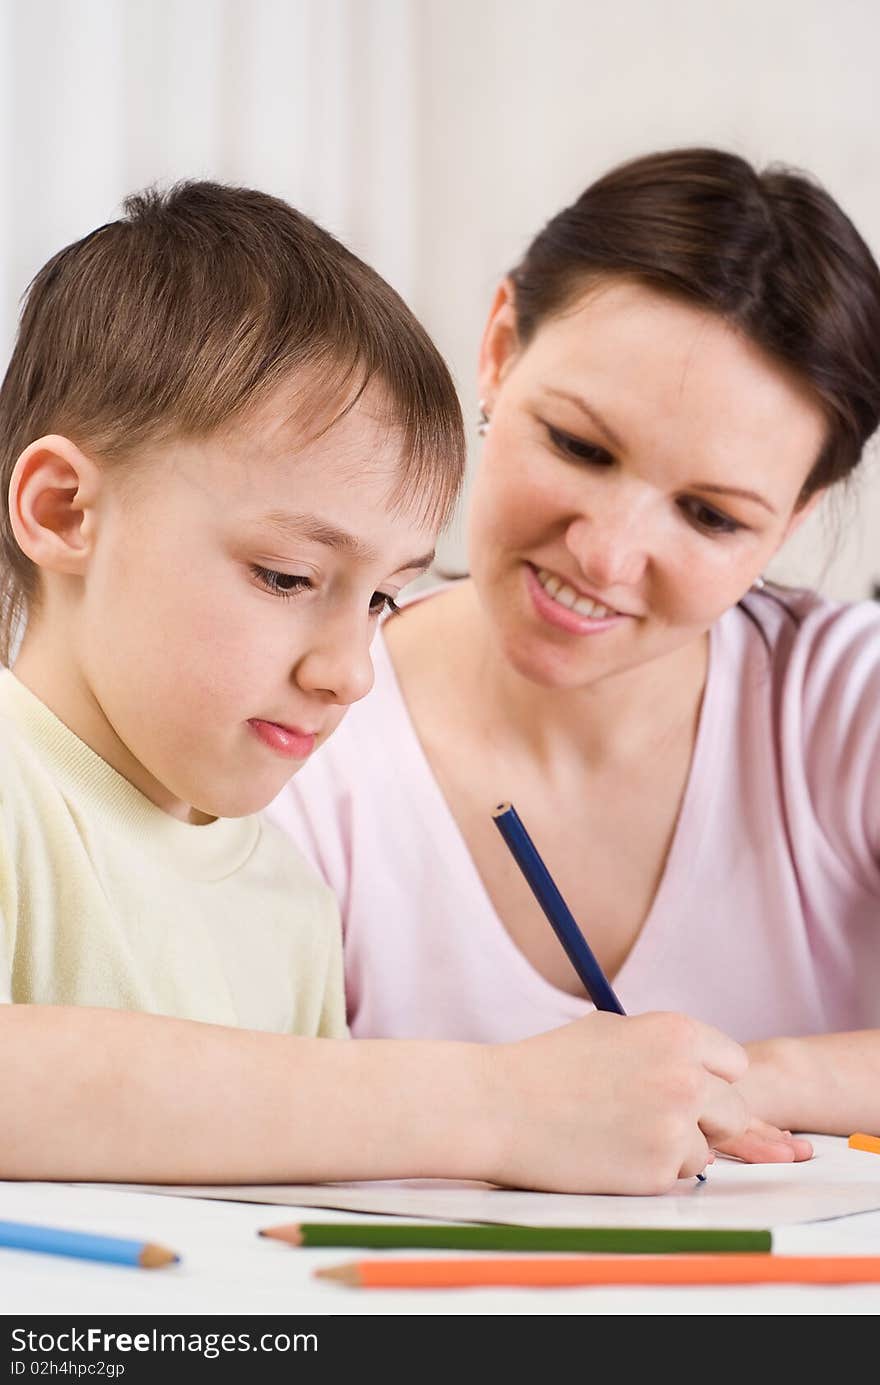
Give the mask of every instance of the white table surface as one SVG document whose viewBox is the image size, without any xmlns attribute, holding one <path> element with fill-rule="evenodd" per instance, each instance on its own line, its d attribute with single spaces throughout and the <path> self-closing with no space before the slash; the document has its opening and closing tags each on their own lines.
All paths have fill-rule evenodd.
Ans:
<svg viewBox="0 0 880 1385">
<path fill-rule="evenodd" d="M 95 1188 L 57 1184 L 0 1182 L 0 1219 L 28 1221 L 158 1242 L 180 1253 L 182 1263 L 162 1270 L 146 1271 L 76 1259 L 0 1249 L 0 1312 L 7 1317 L 18 1315 L 220 1315 L 224 1314 L 389 1315 L 747 1314 L 751 1315 L 870 1314 L 880 1313 L 880 1286 L 786 1286 L 577 1288 L 573 1289 L 355 1290 L 312 1278 L 314 1268 L 369 1256 L 373 1252 L 343 1248 L 303 1251 L 257 1237 L 258 1228 L 301 1220 L 376 1220 L 350 1213 L 260 1205 L 119 1191 L 111 1185 Z M 880 1213 L 876 1212 L 784 1228 L 774 1234 L 774 1248 L 782 1253 L 880 1254 Z M 431 1252 L 382 1252 L 427 1255 Z"/>
</svg>

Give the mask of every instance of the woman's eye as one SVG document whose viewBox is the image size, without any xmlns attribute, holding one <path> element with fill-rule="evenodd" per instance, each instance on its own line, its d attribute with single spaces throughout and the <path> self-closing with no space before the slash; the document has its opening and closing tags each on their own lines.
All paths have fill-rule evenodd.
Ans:
<svg viewBox="0 0 880 1385">
<path fill-rule="evenodd" d="M 607 465 L 614 460 L 606 449 L 565 433 L 547 424 L 548 434 L 555 448 L 567 458 Z"/>
<path fill-rule="evenodd" d="M 254 564 L 250 566 L 253 574 L 261 585 L 270 592 L 286 599 L 298 591 L 308 588 L 311 584 L 309 578 L 277 571 Z"/>
<path fill-rule="evenodd" d="M 690 518 L 697 526 L 705 532 L 715 534 L 732 533 L 742 528 L 741 524 L 720 512 L 698 501 L 684 502 L 683 507 Z"/>
<path fill-rule="evenodd" d="M 373 596 L 370 603 L 370 614 L 374 616 L 382 615 L 386 610 L 391 613 L 397 613 L 400 609 L 393 598 L 389 595 L 377 591 Z"/>
</svg>

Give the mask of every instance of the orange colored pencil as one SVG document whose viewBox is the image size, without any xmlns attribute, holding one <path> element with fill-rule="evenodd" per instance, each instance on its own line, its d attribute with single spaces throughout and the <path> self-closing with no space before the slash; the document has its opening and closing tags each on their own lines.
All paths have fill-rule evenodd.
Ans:
<svg viewBox="0 0 880 1385">
<path fill-rule="evenodd" d="M 553 1257 L 523 1257 L 413 1260 L 393 1259 L 364 1260 L 315 1271 L 315 1276 L 362 1288 L 455 1288 L 483 1286 L 520 1286 L 543 1287 L 631 1285 L 717 1285 L 770 1283 L 817 1284 L 880 1283 L 880 1256 L 792 1256 L 726 1253 L 693 1255 Z"/>
<path fill-rule="evenodd" d="M 850 1136 L 848 1142 L 848 1147 L 860 1150 L 880 1154 L 880 1138 L 861 1132 L 857 1132 Z"/>
</svg>

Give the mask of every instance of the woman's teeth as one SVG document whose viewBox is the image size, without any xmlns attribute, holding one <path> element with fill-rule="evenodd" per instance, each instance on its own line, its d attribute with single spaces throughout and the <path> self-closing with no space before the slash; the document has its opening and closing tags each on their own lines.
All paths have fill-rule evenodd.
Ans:
<svg viewBox="0 0 880 1385">
<path fill-rule="evenodd" d="M 612 616 L 619 613 L 588 598 L 579 597 L 575 591 L 556 576 L 543 569 L 537 569 L 537 577 L 544 590 L 559 604 L 582 615 L 598 619 Z"/>
</svg>

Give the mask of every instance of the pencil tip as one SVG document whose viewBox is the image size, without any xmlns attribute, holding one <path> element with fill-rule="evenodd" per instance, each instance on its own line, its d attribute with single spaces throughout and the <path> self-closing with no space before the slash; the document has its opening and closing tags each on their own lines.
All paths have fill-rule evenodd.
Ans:
<svg viewBox="0 0 880 1385">
<path fill-rule="evenodd" d="M 176 1253 L 156 1244 L 144 1244 L 139 1257 L 140 1265 L 145 1268 L 160 1268 L 170 1264 L 179 1263 L 181 1257 Z"/>
<path fill-rule="evenodd" d="M 289 1225 L 277 1226 L 261 1229 L 257 1233 L 262 1237 L 282 1241 L 295 1246 L 300 1246 L 304 1242 L 299 1224 Z"/>
<path fill-rule="evenodd" d="M 313 1273 L 313 1277 L 331 1280 L 352 1286 L 356 1286 L 360 1283 L 357 1265 L 353 1263 L 316 1269 Z"/>
</svg>

